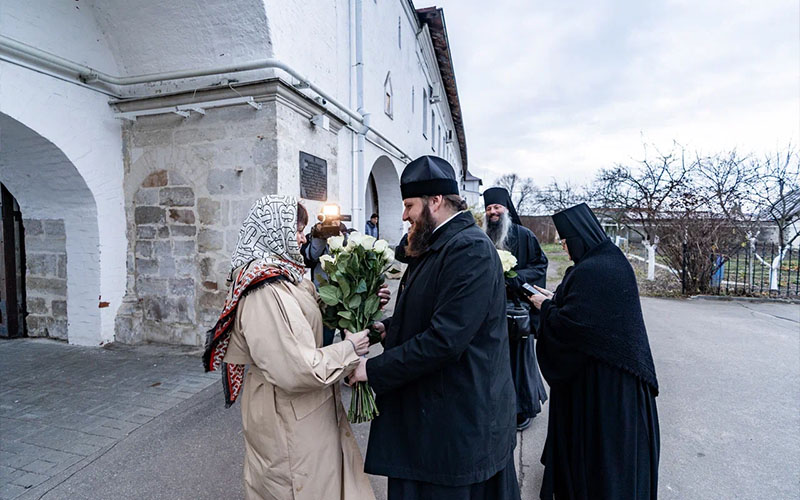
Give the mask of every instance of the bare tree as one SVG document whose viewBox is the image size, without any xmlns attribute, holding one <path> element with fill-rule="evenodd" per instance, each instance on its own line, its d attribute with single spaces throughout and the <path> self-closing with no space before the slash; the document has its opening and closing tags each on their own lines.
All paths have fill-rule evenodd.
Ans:
<svg viewBox="0 0 800 500">
<path fill-rule="evenodd" d="M 668 267 L 680 280 L 685 269 L 685 282 L 688 292 L 705 292 L 711 287 L 712 277 L 730 254 L 741 248 L 749 228 L 753 227 L 752 217 L 745 209 L 755 177 L 747 166 L 747 159 L 732 151 L 728 153 L 702 157 L 696 154 L 690 161 L 684 149 L 676 144 L 669 153 L 658 153 L 651 159 L 646 156 L 633 168 L 621 165 L 613 169 L 602 170 L 597 179 L 597 191 L 602 207 L 601 212 L 641 236 L 649 258 L 649 276 L 653 277 L 656 252 L 664 258 Z"/>
<path fill-rule="evenodd" d="M 512 201 L 520 215 L 533 215 L 536 211 L 536 199 L 537 189 L 532 179 L 520 177 L 515 173 L 501 175 L 495 183 L 498 187 L 503 187 L 511 193 Z"/>
<path fill-rule="evenodd" d="M 778 233 L 778 242 L 781 249 L 791 245 L 800 235 L 799 231 L 793 227 L 800 222 L 800 157 L 794 149 L 790 147 L 784 151 L 765 157 L 763 161 L 754 160 L 751 164 L 751 170 L 756 174 L 756 188 L 751 193 L 760 217 L 768 220 L 773 223 Z"/>
<path fill-rule="evenodd" d="M 754 160 L 751 164 L 751 169 L 756 175 L 756 185 L 751 194 L 755 207 L 755 212 L 761 220 L 767 220 L 773 224 L 778 234 L 779 251 L 770 263 L 754 250 L 757 233 L 750 238 L 753 255 L 763 265 L 770 269 L 770 290 L 779 290 L 780 272 L 786 253 L 800 234 L 800 183 L 800 156 L 791 146 L 784 151 L 765 157 L 763 161 Z"/>
<path fill-rule="evenodd" d="M 577 185 L 569 181 L 564 181 L 560 182 L 553 178 L 548 185 L 538 190 L 537 197 L 538 205 L 542 208 L 549 214 L 555 213 L 580 203 L 589 201 L 588 189 L 584 186 Z"/>
<path fill-rule="evenodd" d="M 649 158 L 646 146 L 644 157 L 634 168 L 619 164 L 614 168 L 601 170 L 596 180 L 594 193 L 599 204 L 599 212 L 608 218 L 628 228 L 641 236 L 647 244 L 654 244 L 659 232 L 659 227 L 674 200 L 679 197 L 679 192 L 685 184 L 690 166 L 686 164 L 684 149 L 676 144 L 669 153 L 656 152 L 656 158 Z"/>
</svg>

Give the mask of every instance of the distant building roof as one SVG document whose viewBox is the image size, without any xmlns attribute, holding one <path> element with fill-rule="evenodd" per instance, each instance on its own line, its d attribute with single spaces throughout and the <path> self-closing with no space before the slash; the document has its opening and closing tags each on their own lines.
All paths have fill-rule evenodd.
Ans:
<svg viewBox="0 0 800 500">
<path fill-rule="evenodd" d="M 465 182 L 466 181 L 476 181 L 476 179 L 479 183 L 479 185 L 483 185 L 482 180 L 482 179 L 475 176 L 468 170 L 467 171 L 464 177 Z"/>
<path fill-rule="evenodd" d="M 785 216 L 787 220 L 790 220 L 797 216 L 800 211 L 800 190 L 793 190 L 786 194 L 771 205 L 763 210 L 761 214 L 761 218 L 770 218 L 770 214 L 781 214 Z"/>
<path fill-rule="evenodd" d="M 458 141 L 462 164 L 463 172 L 466 176 L 468 166 L 466 141 L 454 69 L 452 61 L 444 16 L 443 9 L 435 7 L 416 9 L 418 18 L 421 24 L 427 24 L 430 32 L 440 73 L 442 77 L 444 89 L 446 94 Z"/>
</svg>

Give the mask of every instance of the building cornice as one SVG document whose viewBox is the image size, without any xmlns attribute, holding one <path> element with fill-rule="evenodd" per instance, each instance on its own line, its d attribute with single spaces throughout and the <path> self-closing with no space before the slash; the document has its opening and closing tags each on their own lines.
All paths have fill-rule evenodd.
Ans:
<svg viewBox="0 0 800 500">
<path fill-rule="evenodd" d="M 201 107 L 203 102 L 216 101 L 241 97 L 252 97 L 256 103 L 268 103 L 275 102 L 286 106 L 309 120 L 316 115 L 324 114 L 330 117 L 330 130 L 335 134 L 339 132 L 346 122 L 321 104 L 279 78 L 272 78 L 265 80 L 215 88 L 192 91 L 171 93 L 167 95 L 152 96 L 112 101 L 110 103 L 119 111 L 124 113 L 181 106 L 194 105 Z M 244 102 L 237 105 L 246 105 Z"/>
</svg>

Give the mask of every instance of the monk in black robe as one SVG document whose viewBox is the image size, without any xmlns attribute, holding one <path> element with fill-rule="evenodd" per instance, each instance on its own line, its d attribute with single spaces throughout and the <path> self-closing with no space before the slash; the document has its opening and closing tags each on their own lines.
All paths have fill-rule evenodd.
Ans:
<svg viewBox="0 0 800 500">
<path fill-rule="evenodd" d="M 380 415 L 372 421 L 365 463 L 366 473 L 388 476 L 388 500 L 519 500 L 520 494 L 512 455 L 516 444 L 514 388 L 510 369 L 503 272 L 497 251 L 475 221 L 459 194 L 454 168 L 441 158 L 426 155 L 408 164 L 401 177 L 405 221 L 412 222 L 403 253 L 409 265 L 400 285 L 394 316 L 377 325 L 378 330 L 385 330 L 384 353 L 361 362 L 350 381 L 368 381 L 375 392 Z"/>
<path fill-rule="evenodd" d="M 548 260 L 533 232 L 522 225 L 508 191 L 501 187 L 494 187 L 486 190 L 483 194 L 486 212 L 483 227 L 487 234 L 498 249 L 510 251 L 517 258 L 517 264 L 513 269 L 518 276 L 505 278 L 506 286 L 507 300 L 526 304 L 525 296 L 521 291 L 522 285 L 526 283 L 545 288 Z M 522 431 L 530 426 L 531 419 L 541 412 L 542 405 L 547 399 L 547 393 L 539 371 L 535 353 L 534 336 L 539 323 L 539 310 L 531 307 L 531 335 L 521 339 L 509 339 L 511 368 L 517 396 L 517 430 Z"/>
<path fill-rule="evenodd" d="M 658 386 L 634 273 L 625 256 L 608 238 L 588 206 L 581 204 L 554 215 L 553 219 L 564 247 L 575 264 L 567 270 L 564 280 L 554 294 L 540 288 L 543 295 L 533 295 L 531 302 L 542 310 L 537 350 L 541 370 L 550 387 L 548 432 L 542 458 L 545 469 L 540 499 L 656 499 L 660 441 L 656 401 Z"/>
</svg>

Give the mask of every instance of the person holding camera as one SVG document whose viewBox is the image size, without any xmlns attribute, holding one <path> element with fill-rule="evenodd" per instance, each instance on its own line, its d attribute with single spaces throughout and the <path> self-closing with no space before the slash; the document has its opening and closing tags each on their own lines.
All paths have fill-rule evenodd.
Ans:
<svg viewBox="0 0 800 500">
<path fill-rule="evenodd" d="M 494 187 L 486 190 L 483 194 L 485 205 L 484 229 L 497 249 L 510 251 L 516 258 L 518 263 L 514 270 L 518 275 L 513 278 L 506 278 L 507 310 L 509 317 L 509 339 L 511 367 L 517 398 L 517 430 L 521 431 L 530 426 L 532 418 L 541 412 L 542 405 L 548 398 L 538 367 L 533 338 L 539 323 L 538 310 L 531 308 L 522 289 L 523 284 L 536 285 L 545 288 L 548 260 L 533 232 L 522 225 L 508 191 L 501 187 Z"/>
<path fill-rule="evenodd" d="M 319 279 L 321 277 L 327 280 L 327 275 L 322 269 L 320 261 L 320 257 L 329 253 L 327 239 L 333 236 L 344 236 L 346 244 L 348 234 L 348 230 L 344 223 L 340 222 L 333 224 L 326 224 L 323 222 L 318 222 L 313 226 L 306 239 L 306 243 L 301 248 L 301 253 L 305 262 L 306 267 L 311 268 L 311 278 L 317 290 L 320 284 Z M 323 347 L 332 344 L 335 333 L 335 330 L 323 325 Z"/>
</svg>

